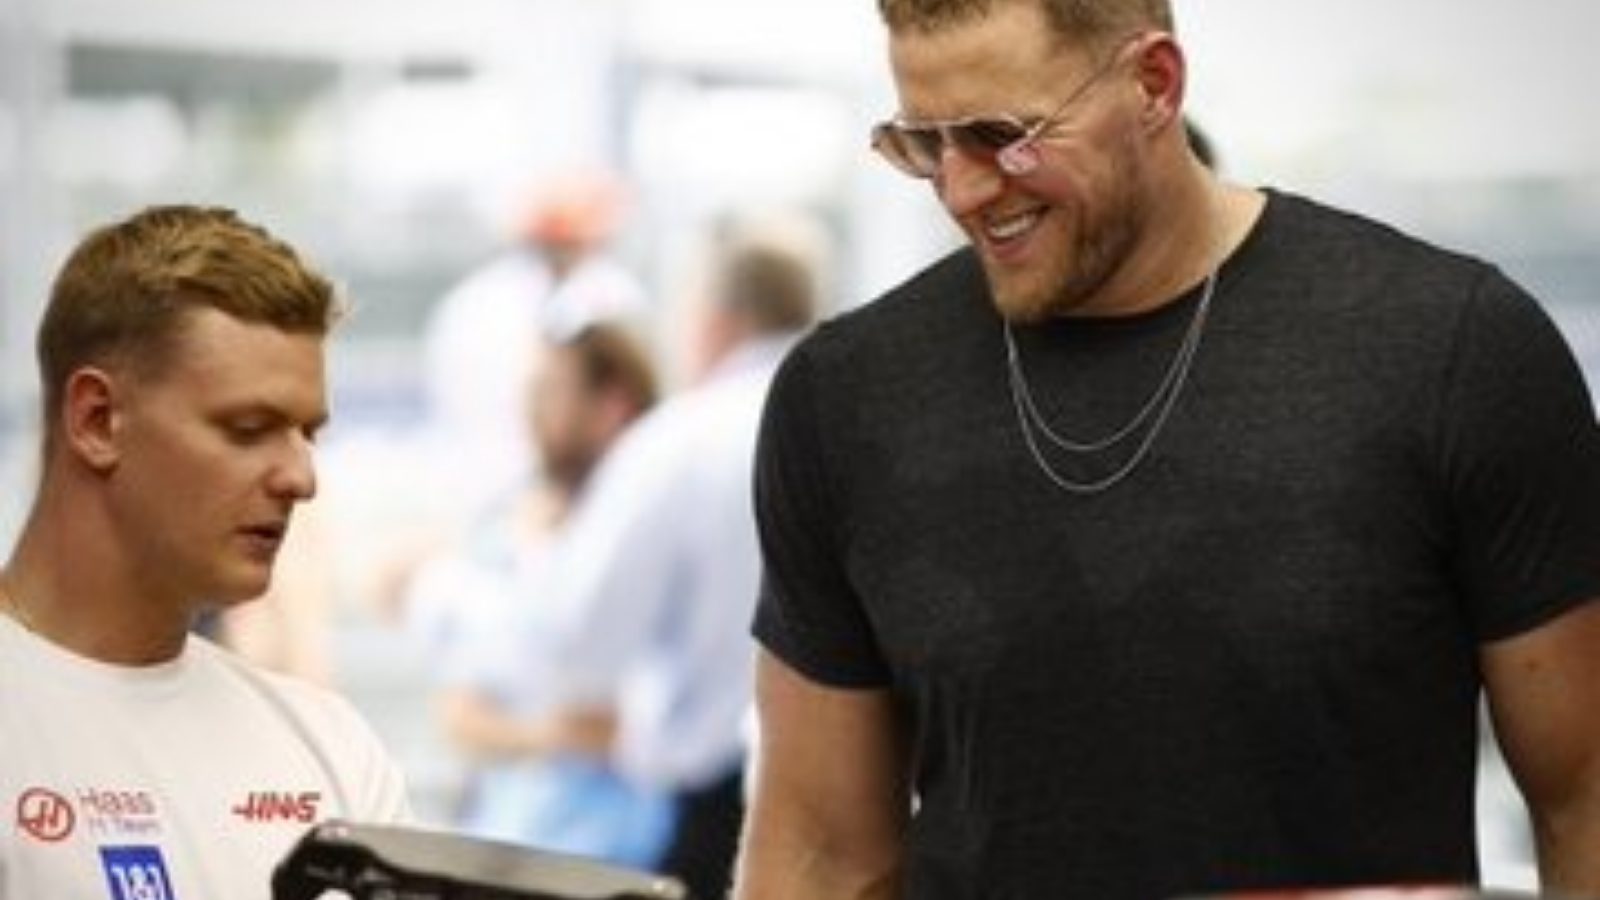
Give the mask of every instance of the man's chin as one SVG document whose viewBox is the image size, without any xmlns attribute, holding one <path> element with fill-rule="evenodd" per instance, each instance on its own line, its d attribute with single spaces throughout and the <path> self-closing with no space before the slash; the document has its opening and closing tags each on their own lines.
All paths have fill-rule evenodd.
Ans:
<svg viewBox="0 0 1600 900">
<path fill-rule="evenodd" d="M 1004 269 L 992 261 L 985 259 L 984 263 L 986 279 L 992 303 L 998 313 L 1009 322 L 1021 325 L 1036 324 L 1050 317 L 1052 302 L 1049 292 L 1040 290 L 1036 284 L 1030 284 L 1022 272 Z"/>
<path fill-rule="evenodd" d="M 1048 303 L 1036 297 L 1010 292 L 991 284 L 991 294 L 994 307 L 1003 318 L 1012 324 L 1023 325 L 1037 324 L 1050 317 Z"/>
<path fill-rule="evenodd" d="M 242 570 L 230 573 L 228 577 L 215 586 L 209 597 L 212 604 L 219 610 L 224 610 L 258 600 L 268 593 L 271 583 L 271 565 L 259 567 L 259 571 Z"/>
</svg>

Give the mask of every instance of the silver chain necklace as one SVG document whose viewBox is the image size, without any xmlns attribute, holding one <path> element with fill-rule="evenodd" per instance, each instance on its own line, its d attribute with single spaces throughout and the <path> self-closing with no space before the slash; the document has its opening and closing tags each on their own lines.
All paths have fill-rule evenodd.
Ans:
<svg viewBox="0 0 1600 900">
<path fill-rule="evenodd" d="M 1009 384 L 1020 430 L 1035 465 L 1059 488 L 1074 494 L 1095 494 L 1107 490 L 1128 477 L 1147 456 L 1168 418 L 1186 382 L 1203 335 L 1217 279 L 1217 269 L 1207 275 L 1195 312 L 1169 367 L 1151 394 L 1128 422 L 1105 437 L 1089 441 L 1069 439 L 1053 430 L 1038 409 L 1024 372 L 1010 321 L 1002 319 Z M 1116 447 L 1132 437 L 1146 421 L 1150 423 L 1136 447 L 1123 463 L 1107 475 L 1093 480 L 1081 481 L 1062 474 L 1046 458 L 1039 443 L 1041 436 L 1058 450 L 1083 457 Z"/>
</svg>

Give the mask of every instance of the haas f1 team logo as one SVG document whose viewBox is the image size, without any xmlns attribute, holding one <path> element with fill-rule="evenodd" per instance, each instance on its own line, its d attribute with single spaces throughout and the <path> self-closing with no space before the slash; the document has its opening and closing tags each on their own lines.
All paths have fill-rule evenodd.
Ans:
<svg viewBox="0 0 1600 900">
<path fill-rule="evenodd" d="M 72 805 L 67 799 L 52 791 L 35 787 L 23 792 L 18 799 L 16 809 L 16 822 L 21 831 L 39 841 L 50 843 L 62 841 L 71 835 L 77 822 Z"/>
<path fill-rule="evenodd" d="M 317 820 L 322 794 L 316 791 L 294 792 L 277 792 L 267 791 L 250 793 L 230 810 L 232 814 L 248 822 L 268 823 L 275 822 L 295 822 L 308 824 Z"/>
</svg>

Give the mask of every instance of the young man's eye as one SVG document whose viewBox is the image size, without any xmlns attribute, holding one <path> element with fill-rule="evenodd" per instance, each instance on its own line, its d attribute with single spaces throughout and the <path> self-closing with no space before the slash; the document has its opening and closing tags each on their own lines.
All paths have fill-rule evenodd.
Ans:
<svg viewBox="0 0 1600 900">
<path fill-rule="evenodd" d="M 224 427 L 229 438 L 239 443 L 249 443 L 257 441 L 267 436 L 272 430 L 270 423 L 252 420 L 225 423 Z"/>
</svg>

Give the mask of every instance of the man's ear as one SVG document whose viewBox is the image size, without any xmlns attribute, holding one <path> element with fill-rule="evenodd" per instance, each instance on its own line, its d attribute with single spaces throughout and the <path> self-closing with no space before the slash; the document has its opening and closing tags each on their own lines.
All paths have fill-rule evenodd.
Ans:
<svg viewBox="0 0 1600 900">
<path fill-rule="evenodd" d="M 116 465 L 121 453 L 119 441 L 125 418 L 116 377 L 106 370 L 95 367 L 85 367 L 72 372 L 64 386 L 59 424 L 65 448 L 92 469 L 103 472 L 108 471 Z"/>
<path fill-rule="evenodd" d="M 1144 101 L 1141 117 L 1142 122 L 1153 131 L 1161 129 L 1178 117 L 1183 105 L 1186 83 L 1186 61 L 1181 47 L 1172 36 L 1162 33 L 1154 33 L 1140 39 L 1146 43 L 1139 48 L 1136 63 L 1136 74 Z"/>
</svg>

